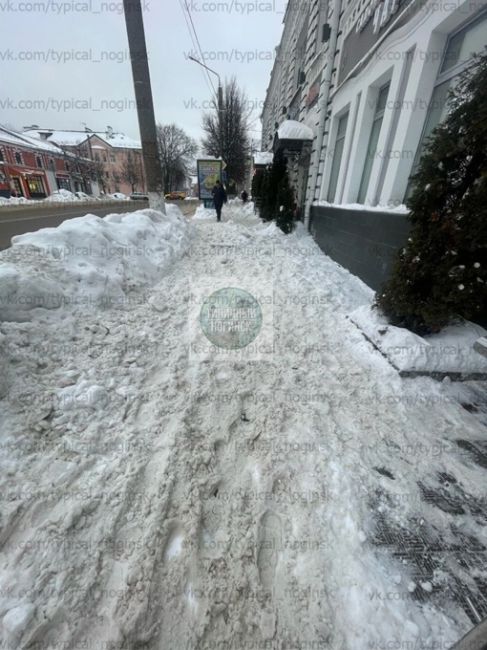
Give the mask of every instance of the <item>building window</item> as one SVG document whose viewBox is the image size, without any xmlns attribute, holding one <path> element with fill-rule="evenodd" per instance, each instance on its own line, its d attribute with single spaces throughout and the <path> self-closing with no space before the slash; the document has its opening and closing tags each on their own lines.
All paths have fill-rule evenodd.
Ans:
<svg viewBox="0 0 487 650">
<path fill-rule="evenodd" d="M 41 177 L 31 176 L 27 179 L 27 183 L 30 195 L 33 198 L 45 198 L 46 194 L 43 181 Z"/>
<path fill-rule="evenodd" d="M 357 202 L 364 204 L 369 184 L 372 168 L 377 151 L 377 146 L 384 116 L 389 90 L 389 82 L 379 90 L 372 127 L 369 140 L 366 157 L 358 195 Z"/>
<path fill-rule="evenodd" d="M 318 12 L 317 19 L 315 49 L 315 53 L 319 52 L 323 46 L 323 44 L 329 40 L 330 32 L 329 25 L 327 24 L 328 10 L 328 0 L 318 0 Z"/>
<path fill-rule="evenodd" d="M 487 21 L 487 14 L 485 13 L 469 25 L 450 37 L 445 53 L 440 73 L 440 75 L 453 70 L 460 66 L 464 67 L 469 65 L 474 54 L 482 52 L 485 46 Z"/>
<path fill-rule="evenodd" d="M 67 189 L 65 190 L 71 191 L 71 185 L 69 179 L 58 177 L 56 179 L 58 189 Z"/>
<path fill-rule="evenodd" d="M 65 169 L 68 173 L 70 170 L 70 166 L 68 162 L 65 162 Z"/>
<path fill-rule="evenodd" d="M 428 107 L 428 111 L 420 141 L 417 149 L 406 192 L 405 199 L 409 198 L 412 193 L 414 185 L 410 179 L 418 170 L 421 157 L 426 147 L 428 139 L 437 125 L 444 120 L 448 112 L 448 102 L 449 90 L 456 85 L 462 72 L 473 64 L 473 54 L 482 52 L 485 46 L 485 31 L 487 27 L 487 12 L 484 12 L 481 16 L 453 35 L 448 40 L 440 72 Z"/>
<path fill-rule="evenodd" d="M 116 158 L 114 154 L 110 154 L 110 160 L 113 164 L 114 163 L 116 162 Z"/>
<path fill-rule="evenodd" d="M 43 164 L 42 157 L 37 155 L 35 159 L 36 159 L 36 164 L 38 168 L 43 168 Z"/>
<path fill-rule="evenodd" d="M 4 157 L 4 152 L 2 148 L 0 148 L 0 162 L 4 162 L 5 158 Z"/>
<path fill-rule="evenodd" d="M 308 25 L 309 15 L 306 15 L 303 25 L 296 44 L 295 57 L 295 61 L 293 73 L 294 74 L 293 87 L 294 92 L 301 85 L 303 84 L 305 80 L 304 65 L 306 49 L 306 45 L 308 32 Z"/>
<path fill-rule="evenodd" d="M 49 161 L 49 167 L 51 171 L 55 171 L 55 162 L 53 158 L 50 158 Z"/>
<path fill-rule="evenodd" d="M 328 201 L 332 203 L 335 199 L 339 173 L 343 154 L 346 133 L 349 114 L 348 111 L 346 114 L 339 118 L 332 165 L 330 175 L 330 181 L 328 191 Z"/>
<path fill-rule="evenodd" d="M 15 162 L 20 165 L 23 165 L 23 161 L 21 153 L 17 152 L 15 152 Z"/>
</svg>

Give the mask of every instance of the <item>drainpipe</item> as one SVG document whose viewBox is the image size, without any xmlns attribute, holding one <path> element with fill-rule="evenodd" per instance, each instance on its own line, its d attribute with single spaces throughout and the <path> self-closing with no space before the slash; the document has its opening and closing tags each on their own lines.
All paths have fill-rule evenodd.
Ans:
<svg viewBox="0 0 487 650">
<path fill-rule="evenodd" d="M 332 18 L 330 26 L 331 32 L 328 50 L 328 55 L 322 78 L 322 93 L 320 99 L 320 117 L 313 163 L 312 162 L 311 183 L 305 208 L 305 228 L 309 231 L 311 207 L 315 198 L 316 186 L 319 168 L 321 153 L 323 146 L 326 142 L 324 138 L 325 130 L 325 124 L 327 116 L 327 109 L 335 54 L 338 35 L 342 0 L 335 0 Z"/>
</svg>

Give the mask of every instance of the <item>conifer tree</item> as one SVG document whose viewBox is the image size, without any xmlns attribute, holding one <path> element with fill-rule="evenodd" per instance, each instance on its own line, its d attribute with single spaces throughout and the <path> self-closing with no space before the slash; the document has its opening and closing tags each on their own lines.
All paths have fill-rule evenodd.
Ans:
<svg viewBox="0 0 487 650">
<path fill-rule="evenodd" d="M 282 151 L 278 151 L 274 156 L 273 164 L 267 169 L 262 182 L 261 191 L 261 203 L 260 216 L 265 221 L 276 220 L 277 225 L 288 235 L 294 229 L 294 197 L 292 189 L 289 182 L 286 159 Z"/>
<path fill-rule="evenodd" d="M 463 76 L 449 94 L 449 112 L 446 118 L 433 132 L 428 141 L 417 172 L 413 178 L 414 191 L 407 204 L 410 210 L 411 232 L 407 245 L 398 255 L 391 278 L 376 298 L 376 302 L 388 317 L 392 324 L 406 327 L 420 334 L 436 332 L 457 317 L 474 318 L 487 312 L 487 54 L 483 54 Z"/>
<path fill-rule="evenodd" d="M 287 172 L 282 180 L 278 190 L 276 207 L 277 207 L 276 225 L 286 234 L 290 234 L 294 228 L 294 194 L 290 186 Z"/>
</svg>

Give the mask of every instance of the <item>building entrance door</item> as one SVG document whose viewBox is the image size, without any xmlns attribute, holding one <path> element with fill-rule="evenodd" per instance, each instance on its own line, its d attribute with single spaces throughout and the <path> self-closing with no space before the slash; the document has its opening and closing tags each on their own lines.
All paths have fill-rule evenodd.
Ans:
<svg viewBox="0 0 487 650">
<path fill-rule="evenodd" d="M 18 196 L 24 196 L 24 193 L 20 179 L 17 177 L 13 177 L 11 178 L 12 184 L 17 195 Z"/>
</svg>

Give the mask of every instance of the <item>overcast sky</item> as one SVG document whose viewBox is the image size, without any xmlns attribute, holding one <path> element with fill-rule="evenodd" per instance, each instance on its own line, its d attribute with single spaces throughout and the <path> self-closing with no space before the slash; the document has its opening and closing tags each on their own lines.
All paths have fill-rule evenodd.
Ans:
<svg viewBox="0 0 487 650">
<path fill-rule="evenodd" d="M 108 125 L 133 137 L 139 137 L 136 116 L 122 1 L 85 0 L 43 1 L 0 0 L 0 19 L 2 35 L 0 48 L 0 122 L 21 129 L 24 125 L 36 124 L 42 127 L 82 130 L 84 123 L 93 130 L 102 130 Z M 259 119 L 274 58 L 274 49 L 280 39 L 286 0 L 253 0 L 206 2 L 202 0 L 180 0 L 188 3 L 207 65 L 217 70 L 223 78 L 235 74 L 253 109 L 252 137 L 259 138 L 261 124 Z M 202 107 L 212 99 L 203 68 L 187 59 L 188 55 L 195 52 L 179 0 L 146 0 L 144 18 L 156 117 L 157 122 L 168 123 L 175 122 L 200 141 Z M 212 76 L 216 88 L 216 77 Z"/>
</svg>

